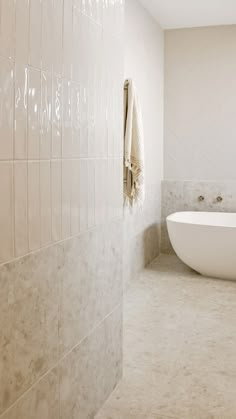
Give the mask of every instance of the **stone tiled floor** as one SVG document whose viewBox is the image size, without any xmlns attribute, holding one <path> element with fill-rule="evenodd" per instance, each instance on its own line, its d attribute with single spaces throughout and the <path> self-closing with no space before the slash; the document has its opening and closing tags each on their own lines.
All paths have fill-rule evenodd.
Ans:
<svg viewBox="0 0 236 419">
<path fill-rule="evenodd" d="M 166 418 L 189 419 L 236 419 L 236 282 L 232 282 L 205 278 L 189 270 L 173 256 L 162 255 L 149 266 L 132 285 L 125 298 L 124 311 L 124 375 L 122 380 L 96 419 L 162 419 Z"/>
</svg>

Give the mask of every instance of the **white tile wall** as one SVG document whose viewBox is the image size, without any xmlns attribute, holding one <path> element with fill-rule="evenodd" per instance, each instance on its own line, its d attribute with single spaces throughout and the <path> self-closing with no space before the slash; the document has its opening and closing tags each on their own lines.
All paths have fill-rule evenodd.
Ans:
<svg viewBox="0 0 236 419">
<path fill-rule="evenodd" d="M 42 72 L 41 75 L 41 119 L 40 124 L 41 122 L 40 141 L 40 159 L 50 159 L 51 155 L 51 151 L 52 129 L 52 77 L 50 73 Z"/>
<path fill-rule="evenodd" d="M 72 183 L 71 185 L 72 173 L 72 167 L 71 160 L 63 160 L 62 163 L 62 239 L 64 239 L 71 236 L 71 191 Z"/>
<path fill-rule="evenodd" d="M 15 161 L 14 168 L 14 198 L 15 212 L 14 216 L 15 226 L 15 254 L 17 257 L 28 253 L 29 248 L 28 243 L 28 206 L 27 202 L 28 198 L 27 179 L 27 172 L 28 170 L 26 161 Z"/>
<path fill-rule="evenodd" d="M 51 187 L 52 209 L 52 237 L 53 241 L 57 241 L 61 240 L 62 236 L 62 181 L 61 160 L 55 160 L 51 162 Z"/>
<path fill-rule="evenodd" d="M 14 95 L 13 97 L 14 75 L 14 69 L 12 61 L 5 58 L 0 57 L 0 112 L 1 117 L 0 122 L 0 150 L 1 148 L 0 160 L 7 160 L 13 158 L 13 109 L 14 108 L 13 103 Z"/>
<path fill-rule="evenodd" d="M 42 0 L 30 0 L 30 6 L 29 29 L 29 64 L 36 68 L 41 68 L 42 60 Z M 14 0 L 10 0 L 11 2 Z"/>
<path fill-rule="evenodd" d="M 60 158 L 62 155 L 62 99 L 63 101 L 62 94 L 62 79 L 59 77 L 54 76 L 53 81 L 53 89 L 52 112 L 52 158 Z"/>
<path fill-rule="evenodd" d="M 87 160 L 81 160 L 80 164 L 79 179 L 79 196 L 80 216 L 80 229 L 81 231 L 85 231 L 88 227 L 88 164 Z"/>
<path fill-rule="evenodd" d="M 15 58 L 17 63 L 21 63 L 26 64 L 28 61 L 29 36 L 29 0 L 16 0 L 16 18 L 15 41 Z"/>
<path fill-rule="evenodd" d="M 88 161 L 88 228 L 94 227 L 95 223 L 95 161 L 91 159 L 91 160 Z"/>
<path fill-rule="evenodd" d="M 122 207 L 122 116 L 117 115 L 121 110 L 123 81 L 122 64 L 110 59 L 117 50 L 117 58 L 123 61 L 121 44 L 122 8 L 125 0 L 6 0 L 0 0 L 0 198 L 0 264 L 40 248 L 71 237 L 120 215 Z"/>
<path fill-rule="evenodd" d="M 0 25 L 1 29 L 0 46 L 0 55 L 4 56 L 8 58 L 14 58 L 15 54 L 15 2 L 12 0 L 6 1 L 2 0 L 1 3 Z"/>
<path fill-rule="evenodd" d="M 0 180 L 1 178 L 0 187 L 1 204 L 0 207 L 0 227 L 1 235 L 0 262 L 13 258 L 14 252 L 13 243 L 13 166 L 12 162 L 1 162 L 0 167 Z"/>
<path fill-rule="evenodd" d="M 40 121 L 41 99 L 41 73 L 39 69 L 29 68 L 29 75 L 28 98 L 28 110 L 27 108 L 28 116 L 28 159 L 39 159 L 40 155 Z"/>
<path fill-rule="evenodd" d="M 50 161 L 40 161 L 40 215 L 41 237 L 41 246 L 47 245 L 51 243 L 52 237 L 52 220 L 51 185 L 51 181 L 50 183 L 51 176 Z"/>
<path fill-rule="evenodd" d="M 41 226 L 40 219 L 40 166 L 39 161 L 30 161 L 28 165 L 28 216 L 29 238 L 29 250 L 32 251 L 40 248 L 41 242 L 40 237 L 41 239 L 41 235 L 40 228 Z"/>
<path fill-rule="evenodd" d="M 71 210 L 70 214 L 71 222 L 71 233 L 73 236 L 78 234 L 80 230 L 80 221 L 81 217 L 80 208 L 82 202 L 85 208 L 87 213 L 87 202 L 86 195 L 82 201 L 81 190 L 82 186 L 87 189 L 87 179 L 86 172 L 81 172 L 80 167 L 82 163 L 87 163 L 87 161 L 83 161 L 79 162 L 78 160 L 73 160 L 71 163 Z M 80 182 L 82 184 L 80 187 Z"/>
<path fill-rule="evenodd" d="M 14 138 L 14 155 L 15 159 L 27 159 L 27 116 L 28 94 L 28 69 L 23 64 L 17 63 L 15 67 L 15 106 L 14 113 L 15 111 Z"/>
<path fill-rule="evenodd" d="M 53 20 L 53 0 L 42 0 L 42 36 L 41 40 L 42 44 L 42 69 L 46 71 L 52 72 L 53 64 L 53 28 L 52 22 Z"/>
</svg>

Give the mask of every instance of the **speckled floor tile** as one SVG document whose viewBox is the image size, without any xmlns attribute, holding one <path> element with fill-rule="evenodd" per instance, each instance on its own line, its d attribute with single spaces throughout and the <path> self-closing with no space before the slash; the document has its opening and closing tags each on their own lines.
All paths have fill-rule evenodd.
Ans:
<svg viewBox="0 0 236 419">
<path fill-rule="evenodd" d="M 135 411 L 132 413 L 125 411 L 120 412 L 115 409 L 114 410 L 109 408 L 108 408 L 106 412 L 106 409 L 103 409 L 102 413 L 96 416 L 96 419 L 176 419 L 172 417 L 171 417 L 156 415 L 148 415 L 148 416 L 138 413 L 140 412 Z"/>
<path fill-rule="evenodd" d="M 189 419 L 236 419 L 236 400 L 235 396 L 236 380 L 236 335 L 235 331 L 236 303 L 236 282 L 205 278 L 187 268 L 174 256 L 162 255 L 147 268 L 131 286 L 125 298 L 124 315 L 124 377 L 96 419 L 155 419 L 166 418 Z"/>
</svg>

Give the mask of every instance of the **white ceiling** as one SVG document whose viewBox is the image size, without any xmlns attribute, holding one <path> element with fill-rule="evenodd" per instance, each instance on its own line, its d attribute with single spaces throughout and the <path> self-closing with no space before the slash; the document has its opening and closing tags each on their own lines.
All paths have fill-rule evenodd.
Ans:
<svg viewBox="0 0 236 419">
<path fill-rule="evenodd" d="M 152 14 L 162 27 L 166 29 L 177 28 L 205 26 L 219 25 L 236 24 L 236 0 L 140 0 L 147 10 Z"/>
</svg>

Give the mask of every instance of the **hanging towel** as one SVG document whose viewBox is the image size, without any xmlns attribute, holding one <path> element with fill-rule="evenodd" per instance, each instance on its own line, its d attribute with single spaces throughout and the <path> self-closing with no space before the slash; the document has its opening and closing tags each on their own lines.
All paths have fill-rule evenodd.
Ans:
<svg viewBox="0 0 236 419">
<path fill-rule="evenodd" d="M 142 206 L 145 197 L 144 178 L 144 143 L 143 130 L 142 115 L 139 101 L 134 83 L 131 79 L 125 82 L 124 93 L 124 194 L 125 204 L 127 204 L 131 207 L 138 206 Z"/>
</svg>

